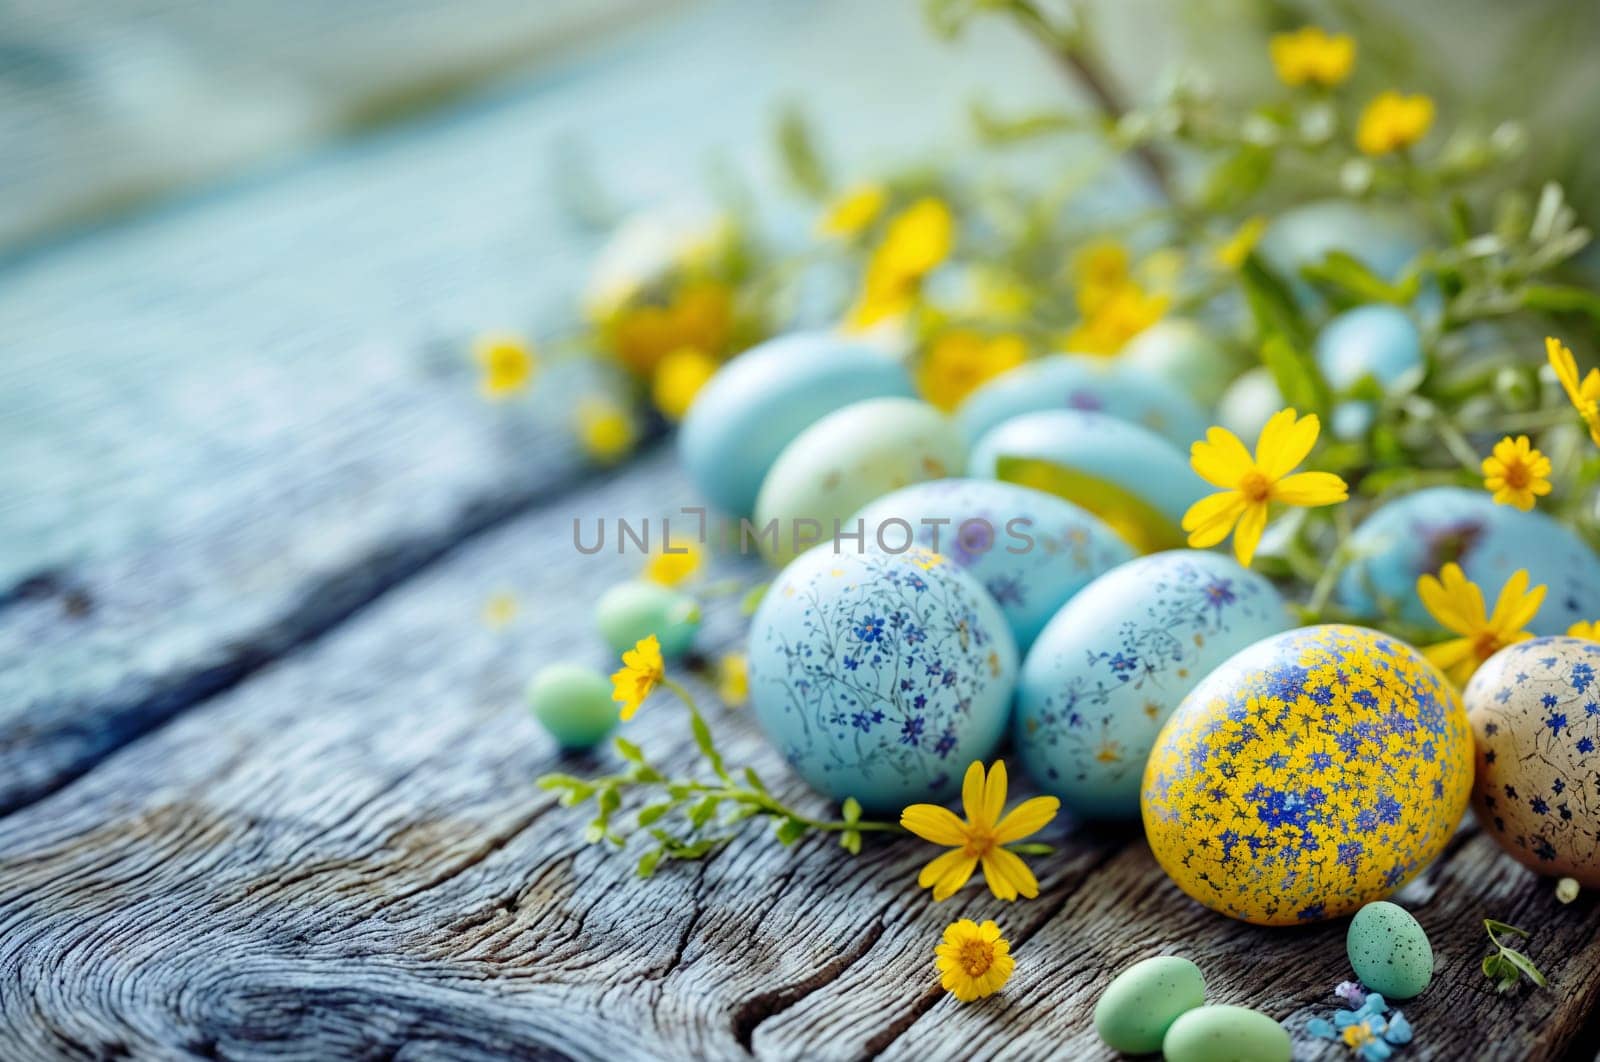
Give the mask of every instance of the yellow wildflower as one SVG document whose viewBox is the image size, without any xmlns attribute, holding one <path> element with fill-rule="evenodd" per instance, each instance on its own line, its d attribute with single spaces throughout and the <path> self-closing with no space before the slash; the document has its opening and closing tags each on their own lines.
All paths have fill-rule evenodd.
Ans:
<svg viewBox="0 0 1600 1062">
<path fill-rule="evenodd" d="M 1004 846 L 1037 832 L 1055 817 L 1060 801 L 1053 797 L 1034 797 L 1003 816 L 1008 779 L 1003 761 L 995 761 L 986 778 L 982 763 L 974 760 L 964 776 L 962 799 L 967 818 L 964 822 L 945 807 L 931 804 L 913 804 L 903 811 L 900 822 L 905 829 L 937 845 L 951 846 L 951 850 L 929 862 L 919 874 L 918 887 L 932 888 L 934 901 L 942 901 L 961 889 L 981 862 L 990 890 L 998 899 L 1012 901 L 1019 895 L 1034 899 L 1038 893 L 1037 881 L 1022 859 Z"/>
<path fill-rule="evenodd" d="M 664 664 L 658 639 L 655 635 L 650 635 L 636 643 L 635 647 L 622 654 L 623 666 L 611 676 L 613 684 L 613 700 L 621 704 L 621 720 L 629 721 L 664 677 Z"/>
<path fill-rule="evenodd" d="M 480 390 L 488 399 L 499 400 L 521 391 L 528 386 L 536 370 L 537 360 L 533 348 L 523 338 L 507 334 L 494 334 L 481 337 L 473 344 L 473 353 L 481 368 Z"/>
<path fill-rule="evenodd" d="M 949 207 L 939 199 L 929 196 L 917 200 L 891 220 L 882 244 L 875 255 L 879 268 L 886 273 L 909 279 L 919 279 L 939 266 L 952 252 L 955 235 L 955 221 Z"/>
<path fill-rule="evenodd" d="M 733 328 L 734 306 L 733 293 L 727 285 L 715 280 L 701 280 L 684 284 L 665 305 L 645 303 L 627 305 L 616 311 L 605 323 L 606 340 L 619 359 L 630 369 L 639 375 L 651 375 L 662 360 L 672 353 L 688 348 L 710 355 L 721 353 L 729 343 Z"/>
<path fill-rule="evenodd" d="M 1074 254 L 1071 265 L 1071 273 L 1075 288 L 1076 301 L 1081 314 L 1087 318 L 1113 297 L 1123 291 L 1132 282 L 1129 253 L 1126 247 L 1114 240 L 1102 239 L 1086 244 Z"/>
<path fill-rule="evenodd" d="M 994 994 L 1005 984 L 1014 970 L 1015 960 L 1010 954 L 1009 944 L 1002 936 L 996 923 L 991 920 L 978 924 L 969 919 L 963 919 L 949 925 L 943 935 L 943 941 L 935 949 L 941 985 L 963 1003 Z"/>
<path fill-rule="evenodd" d="M 501 591 L 493 594 L 486 601 L 483 607 L 483 623 L 492 629 L 500 629 L 509 625 L 516 617 L 518 610 L 518 600 L 508 591 Z"/>
<path fill-rule="evenodd" d="M 1292 407 L 1272 415 L 1258 438 L 1254 459 L 1234 433 L 1214 425 L 1205 438 L 1191 446 L 1191 466 L 1205 480 L 1225 490 L 1197 501 L 1184 515 L 1181 527 L 1189 532 L 1188 545 L 1202 549 L 1218 544 L 1233 530 L 1235 555 L 1241 565 L 1248 567 L 1264 530 L 1270 504 L 1274 501 L 1294 506 L 1313 507 L 1341 502 L 1347 499 L 1347 484 L 1337 475 L 1325 472 L 1289 473 L 1309 455 L 1319 435 L 1320 423 L 1314 414 L 1299 419 Z"/>
<path fill-rule="evenodd" d="M 575 416 L 578 439 L 583 449 L 591 458 L 604 463 L 615 462 L 629 453 L 636 439 L 636 426 L 626 410 L 610 399 L 590 398 L 579 403 Z"/>
<path fill-rule="evenodd" d="M 731 707 L 742 706 L 748 699 L 749 690 L 747 657 L 742 653 L 727 653 L 719 660 L 717 671 L 718 694 L 725 704 Z"/>
<path fill-rule="evenodd" d="M 1019 336 L 1012 333 L 990 336 L 968 329 L 952 329 L 944 332 L 935 339 L 918 367 L 918 387 L 930 403 L 946 411 L 953 410 L 968 394 L 985 381 L 1020 365 L 1027 357 L 1026 342 Z"/>
<path fill-rule="evenodd" d="M 1432 125 L 1435 110 L 1433 100 L 1422 94 L 1408 96 L 1392 91 L 1386 91 L 1370 102 L 1360 117 L 1356 137 L 1357 145 L 1364 154 L 1376 156 L 1404 149 L 1422 140 Z"/>
<path fill-rule="evenodd" d="M 671 552 L 664 551 L 651 554 L 646 563 L 644 571 L 645 578 L 658 584 L 671 587 L 680 585 L 696 573 L 702 565 L 703 553 L 698 545 L 692 542 L 683 544 L 673 543 Z"/>
<path fill-rule="evenodd" d="M 1111 294 L 1063 338 L 1066 349 L 1074 353 L 1093 354 L 1108 356 L 1117 354 L 1130 340 L 1162 318 L 1171 301 L 1166 295 L 1148 293 L 1130 282 Z"/>
<path fill-rule="evenodd" d="M 1356 42 L 1347 34 L 1329 34 L 1317 26 L 1306 26 L 1294 32 L 1275 34 L 1269 42 L 1270 57 L 1280 79 L 1291 88 L 1308 84 L 1330 87 L 1340 84 L 1349 77 L 1356 55 Z"/>
<path fill-rule="evenodd" d="M 718 370 L 718 362 L 695 348 L 683 348 L 665 356 L 655 367 L 652 384 L 652 397 L 656 406 L 665 416 L 674 421 L 682 420 L 699 391 Z"/>
<path fill-rule="evenodd" d="M 1495 445 L 1491 455 L 1482 461 L 1485 488 L 1492 493 L 1494 502 L 1526 511 L 1534 508 L 1536 496 L 1548 495 L 1552 488 L 1548 478 L 1552 468 L 1551 460 L 1536 449 L 1532 448 L 1528 437 L 1524 435 L 1513 439 L 1507 436 Z"/>
<path fill-rule="evenodd" d="M 1244 262 L 1259 241 L 1267 226 L 1267 219 L 1263 216 L 1257 215 L 1249 218 L 1225 241 L 1215 249 L 1214 258 L 1218 266 L 1226 270 L 1235 271 L 1241 268 Z"/>
<path fill-rule="evenodd" d="M 1445 673 L 1459 687 L 1465 686 L 1480 665 L 1503 647 L 1534 637 L 1526 628 L 1538 612 L 1546 593 L 1544 584 L 1528 590 L 1529 575 L 1525 569 L 1517 570 L 1501 589 L 1492 615 L 1486 615 L 1483 595 L 1479 588 L 1467 579 L 1459 565 L 1452 562 L 1445 565 L 1439 576 L 1423 575 L 1418 579 L 1417 592 L 1426 609 L 1442 627 L 1461 636 L 1424 649 L 1424 655 Z"/>
<path fill-rule="evenodd" d="M 1560 341 L 1548 336 L 1545 341 L 1549 361 L 1570 401 L 1583 418 L 1596 445 L 1600 445 L 1600 369 L 1593 369 L 1580 381 L 1575 358 L 1571 350 Z"/>
<path fill-rule="evenodd" d="M 1567 636 L 1594 641 L 1600 641 L 1600 621 L 1581 621 L 1571 625 L 1566 632 Z"/>
<path fill-rule="evenodd" d="M 852 188 L 831 202 L 818 227 L 821 235 L 849 238 L 860 234 L 878 218 L 887 203 L 887 192 L 881 184 L 869 183 Z"/>
</svg>

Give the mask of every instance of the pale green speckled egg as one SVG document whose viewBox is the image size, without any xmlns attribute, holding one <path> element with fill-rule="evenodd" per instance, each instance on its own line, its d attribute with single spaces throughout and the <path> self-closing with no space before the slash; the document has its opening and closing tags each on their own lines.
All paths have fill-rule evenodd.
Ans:
<svg viewBox="0 0 1600 1062">
<path fill-rule="evenodd" d="M 1162 1043 L 1164 1062 L 1290 1062 L 1292 1051 L 1290 1036 L 1283 1026 L 1266 1015 L 1247 1008 L 1229 1005 L 1208 1005 L 1189 1010 L 1178 1017 L 1167 1031 Z"/>
<path fill-rule="evenodd" d="M 1405 1000 L 1419 995 L 1431 981 L 1434 961 L 1427 935 L 1414 917 L 1402 907 L 1388 901 L 1377 901 L 1363 906 L 1353 918 L 1347 932 L 1347 953 L 1353 969 L 1366 988 L 1392 1000 Z"/>
<path fill-rule="evenodd" d="M 606 676 L 589 668 L 571 664 L 558 663 L 547 666 L 536 675 L 528 687 L 527 696 L 531 713 L 562 748 L 587 749 L 599 744 L 619 723 L 619 705 L 612 700 L 612 684 Z"/>
<path fill-rule="evenodd" d="M 1102 1041 L 1115 1050 L 1128 1054 L 1149 1054 L 1160 1050 L 1168 1028 L 1185 1012 L 1203 1006 L 1205 1002 L 1205 984 L 1203 974 L 1191 960 L 1177 956 L 1157 956 L 1137 962 L 1117 975 L 1105 989 L 1096 1005 L 1093 1018 L 1096 1031 Z"/>
<path fill-rule="evenodd" d="M 664 657 L 670 659 L 682 656 L 691 646 L 701 621 L 701 612 L 698 602 L 691 596 L 670 588 L 643 581 L 631 581 L 614 586 L 603 595 L 596 606 L 595 615 L 597 627 L 609 648 L 619 655 L 652 634 L 657 637 Z"/>
</svg>

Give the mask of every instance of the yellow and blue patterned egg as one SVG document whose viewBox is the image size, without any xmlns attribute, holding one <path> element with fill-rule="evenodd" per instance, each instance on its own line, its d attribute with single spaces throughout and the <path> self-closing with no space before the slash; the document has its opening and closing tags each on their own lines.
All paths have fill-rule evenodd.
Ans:
<svg viewBox="0 0 1600 1062">
<path fill-rule="evenodd" d="M 929 551 L 837 553 L 827 544 L 815 547 L 787 566 L 770 586 L 752 622 L 748 653 L 750 706 L 768 738 L 796 772 L 819 791 L 839 802 L 852 796 L 873 813 L 893 813 L 913 802 L 943 802 L 957 790 L 968 764 L 992 756 L 1005 731 L 1019 660 L 1010 630 L 997 605 L 968 574 Z"/>
<path fill-rule="evenodd" d="M 1026 487 L 991 480 L 947 479 L 909 486 L 878 499 L 855 515 L 869 547 L 902 552 L 916 544 L 941 555 L 973 577 L 1000 606 L 1023 653 L 1058 608 L 1094 578 L 1133 557 L 1133 550 L 1096 517 L 1067 501 Z"/>
<path fill-rule="evenodd" d="M 1122 359 L 1067 354 L 1042 357 L 994 378 L 975 390 L 961 405 L 956 416 L 969 443 L 975 442 L 1000 424 L 1022 414 L 1050 410 L 1068 409 L 1100 412 L 1138 425 L 1183 448 L 1203 436 L 1208 424 L 1197 402 L 1160 375 L 1122 364 Z"/>
<path fill-rule="evenodd" d="M 1448 682 L 1417 650 L 1383 633 L 1338 623 L 1302 628 L 1265 639 L 1235 655 L 1200 683 L 1163 727 L 1146 767 L 1140 803 L 1146 834 L 1158 863 L 1185 893 L 1219 913 L 1258 924 L 1283 925 L 1340 917 L 1393 892 L 1441 853 L 1465 811 L 1473 780 L 1471 731 L 1465 712 Z"/>
<path fill-rule="evenodd" d="M 1134 423 L 1102 413 L 1064 409 L 1023 414 L 1006 421 L 986 433 L 974 447 L 968 462 L 969 476 L 1001 479 L 1057 494 L 1100 517 L 1139 552 L 1149 552 L 1183 545 L 1181 519 L 1190 506 L 1211 490 L 1192 470 L 1187 455 L 1161 436 Z"/>
<path fill-rule="evenodd" d="M 814 542 L 832 542 L 837 532 L 853 528 L 852 516 L 865 504 L 891 491 L 911 484 L 958 474 L 965 460 L 965 446 L 953 421 L 933 406 L 913 398 L 885 397 L 858 402 L 827 415 L 801 432 L 784 448 L 764 479 L 755 506 L 754 522 L 761 551 L 773 564 L 786 564 Z"/>
<path fill-rule="evenodd" d="M 1574 878 L 1587 887 L 1600 887 L 1600 680 L 1600 642 L 1568 637 L 1544 637 L 1516 643 L 1493 655 L 1475 674 L 1463 695 L 1476 740 L 1476 775 L 1472 805 L 1483 828 L 1505 851 L 1537 873 Z"/>
<path fill-rule="evenodd" d="M 1380 507 L 1361 524 L 1349 539 L 1348 547 L 1353 559 L 1340 576 L 1337 593 L 1340 604 L 1354 616 L 1376 620 L 1392 609 L 1404 623 L 1430 628 L 1436 625 L 1415 590 L 1418 576 L 1437 573 L 1445 563 L 1455 561 L 1491 602 L 1503 584 L 1519 569 L 1527 569 L 1531 584 L 1547 586 L 1545 601 L 1528 628 L 1540 636 L 1564 633 L 1573 623 L 1600 618 L 1600 559 L 1570 527 L 1537 510 L 1525 512 L 1497 503 L 1482 489 L 1435 487 L 1405 495 Z"/>
<path fill-rule="evenodd" d="M 1236 652 L 1290 626 L 1290 618 L 1280 595 L 1268 580 L 1218 553 L 1182 550 L 1151 555 L 1121 565 L 1087 585 L 1056 613 L 1026 656 L 1018 686 L 1013 728 L 1015 745 L 1029 775 L 1044 790 L 1059 796 L 1068 809 L 1084 818 L 1138 818 L 1141 779 L 1148 754 L 1164 722 L 1199 681 Z"/>
</svg>

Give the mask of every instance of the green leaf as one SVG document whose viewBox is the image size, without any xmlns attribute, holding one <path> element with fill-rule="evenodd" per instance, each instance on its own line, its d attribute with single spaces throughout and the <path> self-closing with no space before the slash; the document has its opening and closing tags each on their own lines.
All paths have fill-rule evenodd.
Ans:
<svg viewBox="0 0 1600 1062">
<path fill-rule="evenodd" d="M 853 855 L 858 855 L 860 851 L 862 840 L 860 832 L 855 830 L 841 831 L 839 844 Z"/>
<path fill-rule="evenodd" d="M 764 582 L 752 587 L 742 596 L 740 603 L 740 611 L 743 616 L 752 616 L 759 606 L 770 586 L 770 582 Z"/>
<path fill-rule="evenodd" d="M 712 734 L 708 725 L 697 711 L 691 714 L 691 727 L 697 746 L 719 777 L 726 780 L 728 776 L 721 756 L 715 746 Z"/>
<path fill-rule="evenodd" d="M 1310 346 L 1310 329 L 1290 288 L 1264 261 L 1258 253 L 1251 253 L 1246 259 L 1239 272 L 1247 302 L 1262 338 L 1277 334 L 1283 336 L 1294 348 L 1305 349 Z"/>
<path fill-rule="evenodd" d="M 844 821 L 848 823 L 855 823 L 861 820 L 862 808 L 858 800 L 853 797 L 847 797 L 842 806 L 842 816 Z"/>
<path fill-rule="evenodd" d="M 645 760 L 642 750 L 636 745 L 622 737 L 618 736 L 614 740 L 614 746 L 619 754 L 627 761 L 637 764 L 644 764 Z"/>
<path fill-rule="evenodd" d="M 606 837 L 606 827 L 602 821 L 596 820 L 587 824 L 581 836 L 585 844 L 597 844 Z"/>
<path fill-rule="evenodd" d="M 1030 842 L 1032 843 L 1017 843 L 1004 846 L 1012 852 L 1019 855 L 1051 855 L 1055 850 L 1054 846 L 1046 843 Z"/>
<path fill-rule="evenodd" d="M 664 777 L 653 768 L 646 764 L 640 764 L 633 768 L 629 776 L 633 782 L 645 784 L 655 784 L 664 781 Z"/>
<path fill-rule="evenodd" d="M 786 846 L 792 845 L 806 833 L 807 828 L 805 822 L 792 817 L 786 817 L 775 820 L 774 831 L 780 843 Z"/>
<path fill-rule="evenodd" d="M 826 169 L 816 145 L 809 123 L 800 107 L 791 103 L 784 107 L 779 119 L 777 133 L 779 153 L 787 178 L 798 190 L 814 199 L 824 198 L 828 194 L 830 182 Z"/>
<path fill-rule="evenodd" d="M 1522 289 L 1521 296 L 1524 307 L 1551 313 L 1582 313 L 1600 323 L 1600 293 L 1573 286 L 1561 285 L 1528 285 Z"/>
<path fill-rule="evenodd" d="M 1300 271 L 1306 279 L 1329 291 L 1334 297 L 1347 296 L 1346 300 L 1359 303 L 1382 302 L 1400 305 L 1409 304 L 1415 297 L 1420 286 L 1420 276 L 1412 273 L 1397 285 L 1374 274 L 1364 263 L 1344 251 L 1331 251 L 1320 262 L 1303 266 Z"/>
<path fill-rule="evenodd" d="M 1314 361 L 1303 349 L 1296 349 L 1282 333 L 1268 335 L 1261 347 L 1262 361 L 1272 375 L 1284 400 L 1302 414 L 1312 413 L 1325 417 L 1328 405 L 1327 388 Z"/>
<path fill-rule="evenodd" d="M 636 874 L 639 878 L 644 879 L 651 877 L 654 873 L 665 854 L 665 848 L 655 848 L 646 852 L 640 857 L 636 869 Z"/>
<path fill-rule="evenodd" d="M 1201 195 L 1203 209 L 1215 212 L 1225 212 L 1235 209 L 1252 197 L 1265 183 L 1272 171 L 1275 153 L 1268 147 L 1247 143 L 1212 170 Z"/>
<path fill-rule="evenodd" d="M 648 827 L 661 819 L 676 805 L 674 801 L 664 801 L 641 808 L 637 815 L 637 823 L 640 828 Z"/>
<path fill-rule="evenodd" d="M 689 810 L 688 817 L 691 824 L 697 829 L 713 819 L 722 799 L 714 795 L 704 797 Z"/>
<path fill-rule="evenodd" d="M 768 790 L 753 767 L 746 766 L 743 772 L 745 780 L 751 789 L 763 794 L 767 794 Z"/>
<path fill-rule="evenodd" d="M 621 796 L 619 790 L 613 785 L 607 785 L 600 790 L 597 801 L 602 818 L 606 818 L 621 805 Z"/>
<path fill-rule="evenodd" d="M 1516 970 L 1527 976 L 1534 984 L 1540 987 L 1545 987 L 1548 983 L 1546 978 L 1537 968 L 1529 957 L 1514 949 L 1506 948 L 1501 951 L 1504 962 L 1509 964 Z"/>
</svg>

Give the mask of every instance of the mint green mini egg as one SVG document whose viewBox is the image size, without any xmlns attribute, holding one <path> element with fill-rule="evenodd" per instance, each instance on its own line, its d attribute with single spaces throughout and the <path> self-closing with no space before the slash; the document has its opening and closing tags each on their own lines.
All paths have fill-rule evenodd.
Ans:
<svg viewBox="0 0 1600 1062">
<path fill-rule="evenodd" d="M 1203 974 L 1191 960 L 1177 956 L 1156 956 L 1136 963 L 1119 973 L 1105 989 L 1095 1007 L 1093 1020 L 1097 1034 L 1109 1047 L 1126 1054 L 1150 1054 L 1160 1050 L 1167 1030 L 1182 1014 L 1205 1004 L 1205 984 Z"/>
<path fill-rule="evenodd" d="M 1431 981 L 1434 962 L 1430 943 L 1422 927 L 1408 911 L 1392 902 L 1378 901 L 1364 905 L 1354 916 L 1347 931 L 1347 953 L 1353 969 L 1366 988 L 1392 1000 L 1406 1000 L 1419 995 Z"/>
<path fill-rule="evenodd" d="M 611 699 L 612 685 L 607 677 L 592 669 L 576 665 L 559 663 L 545 667 L 534 677 L 527 690 L 528 703 L 534 717 L 561 747 L 569 749 L 589 749 L 601 742 L 619 723 L 619 705 Z"/>
<path fill-rule="evenodd" d="M 1167 1030 L 1161 1048 L 1165 1062 L 1290 1062 L 1292 1055 L 1291 1038 L 1282 1025 L 1262 1013 L 1244 1007 L 1229 1005 L 1208 1005 L 1189 1010 L 1178 1017 Z"/>
<path fill-rule="evenodd" d="M 599 632 L 612 652 L 619 655 L 653 633 L 658 638 L 663 655 L 667 659 L 681 657 L 691 646 L 701 621 L 701 609 L 693 597 L 673 589 L 644 581 L 630 581 L 613 586 L 598 601 L 595 615 Z"/>
</svg>

